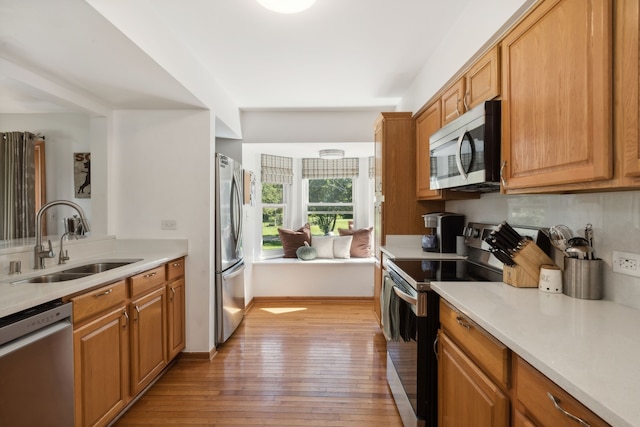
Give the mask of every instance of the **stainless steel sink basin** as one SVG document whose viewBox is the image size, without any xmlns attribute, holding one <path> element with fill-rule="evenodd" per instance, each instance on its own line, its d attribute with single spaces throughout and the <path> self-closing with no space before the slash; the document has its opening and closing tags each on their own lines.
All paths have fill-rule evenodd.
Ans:
<svg viewBox="0 0 640 427">
<path fill-rule="evenodd" d="M 142 259 L 128 259 L 124 260 L 112 260 L 95 262 L 72 268 L 58 272 L 45 274 L 13 282 L 11 284 L 34 283 L 51 283 L 71 280 L 85 277 L 110 270 L 127 265 L 140 261 Z"/>
<path fill-rule="evenodd" d="M 107 261 L 97 262 L 76 267 L 64 270 L 62 273 L 71 273 L 90 274 L 94 274 L 99 273 L 123 266 L 136 262 L 140 261 L 140 259 L 132 259 L 134 260 L 129 260 Z"/>
<path fill-rule="evenodd" d="M 57 273 L 52 273 L 12 282 L 12 284 L 33 283 L 49 283 L 65 281 L 81 278 L 89 275 L 92 273 L 71 273 L 59 272 Z"/>
</svg>

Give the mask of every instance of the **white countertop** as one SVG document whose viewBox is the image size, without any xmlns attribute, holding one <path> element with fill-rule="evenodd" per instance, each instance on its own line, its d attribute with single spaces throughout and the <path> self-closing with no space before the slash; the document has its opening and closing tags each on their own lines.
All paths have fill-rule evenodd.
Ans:
<svg viewBox="0 0 640 427">
<path fill-rule="evenodd" d="M 469 282 L 435 282 L 430 286 L 440 295 L 492 335 L 613 426 L 640 426 L 640 311 L 608 301 L 600 300 L 580 300 L 563 295 L 540 292 L 537 288 L 515 288 L 503 283 Z"/>
<path fill-rule="evenodd" d="M 389 258 L 406 259 L 431 259 L 435 260 L 442 259 L 464 259 L 467 257 L 458 255 L 455 253 L 449 253 L 427 252 L 422 250 L 421 241 L 421 236 L 417 235 L 390 235 L 386 237 L 386 245 L 381 247 L 381 251 L 386 254 Z"/>
<path fill-rule="evenodd" d="M 77 257 L 64 265 L 57 265 L 48 267 L 42 270 L 30 270 L 21 275 L 4 276 L 0 277 L 0 318 L 37 305 L 73 294 L 106 283 L 112 282 L 150 269 L 174 259 L 187 255 L 187 240 L 114 240 L 109 250 L 91 254 L 89 251 L 86 257 Z M 56 272 L 93 262 L 111 260 L 131 260 L 141 259 L 131 264 L 78 279 L 54 283 L 24 283 L 14 284 L 14 282 L 32 277 Z"/>
</svg>

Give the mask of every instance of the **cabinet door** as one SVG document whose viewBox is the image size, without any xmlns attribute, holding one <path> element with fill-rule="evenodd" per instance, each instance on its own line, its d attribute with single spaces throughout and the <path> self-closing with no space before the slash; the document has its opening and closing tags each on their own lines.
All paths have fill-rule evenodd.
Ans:
<svg viewBox="0 0 640 427">
<path fill-rule="evenodd" d="M 463 352 L 441 331 L 438 341 L 439 354 L 438 377 L 438 415 L 440 427 L 456 427 L 463 426 L 486 427 L 507 427 L 509 423 L 509 399 Z"/>
<path fill-rule="evenodd" d="M 442 114 L 440 100 L 437 100 L 419 115 L 416 119 L 416 136 L 417 186 L 417 198 L 422 200 L 437 199 L 441 197 L 441 190 L 430 190 L 430 150 L 429 145 L 430 136 L 440 128 Z"/>
<path fill-rule="evenodd" d="M 168 307 L 167 311 L 168 339 L 168 354 L 169 360 L 171 360 L 181 352 L 185 347 L 186 342 L 185 321 L 185 281 L 183 277 L 172 282 L 167 285 L 167 299 Z"/>
<path fill-rule="evenodd" d="M 640 45 L 639 41 L 640 29 L 640 7 L 637 0 L 619 0 L 618 5 L 617 23 L 618 33 L 617 68 L 619 74 L 617 82 L 616 95 L 621 99 L 616 105 L 618 109 L 616 116 L 618 133 L 617 138 L 622 139 L 624 158 L 624 175 L 634 177 L 640 176 L 640 89 L 640 72 L 639 68 L 640 54 Z"/>
<path fill-rule="evenodd" d="M 129 362 L 128 332 L 129 328 L 126 308 L 122 306 L 74 331 L 74 373 L 76 426 L 81 427 L 106 425 L 127 403 L 129 396 L 128 392 Z"/>
<path fill-rule="evenodd" d="M 522 188 L 551 186 L 561 184 L 606 180 L 612 177 L 612 16 L 612 0 L 546 0 L 508 34 L 502 42 L 502 160 L 506 162 L 503 172 L 506 190 Z"/>
<path fill-rule="evenodd" d="M 588 425 L 593 427 L 608 426 L 608 424 L 541 373 L 518 357 L 516 368 L 517 380 L 515 390 L 515 398 L 524 406 L 526 415 L 531 419 L 535 420 L 538 425 L 545 426 L 572 427 L 582 425 Z M 579 424 L 581 419 L 585 424 Z M 556 402 L 551 400 L 550 395 Z"/>
<path fill-rule="evenodd" d="M 465 90 L 465 80 L 462 78 L 444 92 L 441 98 L 442 118 L 442 127 L 461 115 L 464 111 L 463 101 Z"/>
<path fill-rule="evenodd" d="M 536 426 L 533 422 L 520 412 L 516 409 L 514 412 L 514 418 L 513 427 L 536 427 Z"/>
<path fill-rule="evenodd" d="M 500 76 L 499 51 L 497 47 L 494 47 L 476 62 L 472 67 L 465 75 L 465 91 L 464 102 L 465 110 L 471 109 L 487 100 L 497 97 L 500 93 Z"/>
<path fill-rule="evenodd" d="M 133 396 L 143 389 L 160 373 L 167 363 L 166 320 L 166 295 L 165 286 L 162 287 L 143 296 L 131 302 L 130 306 L 131 320 L 131 375 L 132 381 L 131 386 Z"/>
</svg>

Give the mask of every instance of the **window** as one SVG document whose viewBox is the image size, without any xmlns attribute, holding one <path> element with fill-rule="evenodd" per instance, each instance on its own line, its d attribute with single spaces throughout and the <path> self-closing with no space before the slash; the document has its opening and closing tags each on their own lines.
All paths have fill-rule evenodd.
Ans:
<svg viewBox="0 0 640 427">
<path fill-rule="evenodd" d="M 282 245 L 279 237 L 278 228 L 283 227 L 288 223 L 288 217 L 289 213 L 287 207 L 291 185 L 293 180 L 293 163 L 291 158 L 262 154 L 261 157 L 261 196 L 262 218 L 261 249 L 263 254 L 270 255 L 276 253 L 280 253 L 282 249 Z"/>
<path fill-rule="evenodd" d="M 262 251 L 268 251 L 282 248 L 282 246 L 277 229 L 284 226 L 284 222 L 286 211 L 284 184 L 262 183 Z"/>
<path fill-rule="evenodd" d="M 354 215 L 354 205 L 353 201 L 354 197 L 353 178 L 330 178 L 326 179 L 308 179 L 306 211 L 307 220 L 311 225 L 311 229 L 312 235 L 324 235 L 335 231 L 339 228 L 349 228 L 349 221 L 353 221 Z"/>
</svg>

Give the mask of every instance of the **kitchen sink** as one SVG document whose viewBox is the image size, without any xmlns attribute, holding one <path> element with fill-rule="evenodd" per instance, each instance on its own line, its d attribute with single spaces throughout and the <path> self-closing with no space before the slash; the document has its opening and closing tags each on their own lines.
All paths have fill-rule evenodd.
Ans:
<svg viewBox="0 0 640 427">
<path fill-rule="evenodd" d="M 71 280 L 86 277 L 92 273 L 71 273 L 59 272 L 57 273 L 52 273 L 12 282 L 12 284 L 35 283 L 51 283 Z"/>
<path fill-rule="evenodd" d="M 51 283 L 72 280 L 85 277 L 110 270 L 127 265 L 140 261 L 142 259 L 128 259 L 124 260 L 116 260 L 102 261 L 90 263 L 58 272 L 50 273 L 12 282 L 12 284 L 35 283 Z"/>
<path fill-rule="evenodd" d="M 105 261 L 92 263 L 72 268 L 62 271 L 62 273 L 82 274 L 86 274 L 86 275 L 99 273 L 123 266 L 136 262 L 140 261 L 142 259 L 132 259 L 134 260 L 110 261 Z"/>
</svg>

